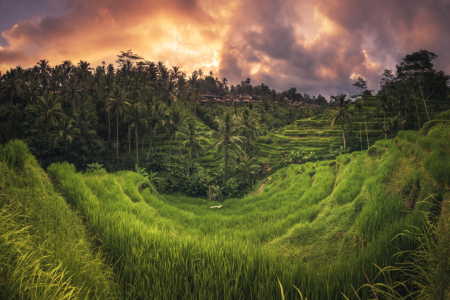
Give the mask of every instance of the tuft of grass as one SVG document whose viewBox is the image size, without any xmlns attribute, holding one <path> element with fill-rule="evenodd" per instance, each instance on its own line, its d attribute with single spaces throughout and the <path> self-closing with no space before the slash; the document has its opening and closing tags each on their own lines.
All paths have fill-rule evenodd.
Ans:
<svg viewBox="0 0 450 300">
<path fill-rule="evenodd" d="M 18 171 L 24 171 L 25 162 L 30 159 L 31 155 L 26 144 L 21 140 L 11 140 L 4 145 L 0 149 L 0 156 L 2 160 L 6 162 L 9 168 L 14 169 Z"/>
<path fill-rule="evenodd" d="M 21 172 L 17 172 L 17 165 L 13 169 L 7 155 L 0 157 L 0 274 L 0 299 L 111 299 L 120 296 L 120 289 L 114 279 L 111 268 L 103 262 L 100 249 L 96 247 L 79 217 L 68 205 L 60 195 L 56 193 L 48 177 L 31 155 L 25 155 Z M 26 153 L 21 142 L 13 142 L 6 148 L 13 149 L 21 149 Z M 14 153 L 11 149 L 8 153 Z"/>
<path fill-rule="evenodd" d="M 450 296 L 450 249 L 450 242 L 448 238 L 447 232 L 450 222 L 447 214 L 444 219 L 438 220 L 425 214 L 427 220 L 422 227 L 412 227 L 397 235 L 394 239 L 405 238 L 418 245 L 415 249 L 396 252 L 395 256 L 401 258 L 398 263 L 390 266 L 378 267 L 379 271 L 377 275 L 374 279 L 383 278 L 380 282 L 373 284 L 369 282 L 359 289 L 370 289 L 373 296 L 379 299 L 448 299 Z"/>
<path fill-rule="evenodd" d="M 79 291 L 71 283 L 70 277 L 67 273 L 62 264 L 51 260 L 49 256 L 43 255 L 46 252 L 45 245 L 36 244 L 35 239 L 29 234 L 29 227 L 20 226 L 16 221 L 18 214 L 10 214 L 11 207 L 3 207 L 0 212 L 0 299 L 70 299 L 79 297 Z"/>
</svg>

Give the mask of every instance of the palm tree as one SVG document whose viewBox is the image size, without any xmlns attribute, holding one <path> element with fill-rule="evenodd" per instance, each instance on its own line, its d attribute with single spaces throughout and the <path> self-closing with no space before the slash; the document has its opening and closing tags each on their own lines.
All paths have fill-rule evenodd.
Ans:
<svg viewBox="0 0 450 300">
<path fill-rule="evenodd" d="M 75 127 L 79 129 L 80 131 L 79 135 L 81 139 L 83 139 L 85 143 L 90 145 L 92 147 L 96 146 L 96 149 L 102 149 L 106 146 L 104 140 L 99 137 L 96 130 L 94 129 L 98 127 L 98 117 L 95 109 L 95 105 L 91 103 L 92 104 L 86 105 L 85 109 L 81 110 L 79 114 L 77 114 L 75 119 L 76 123 Z"/>
<path fill-rule="evenodd" d="M 356 108 L 361 112 L 362 112 L 365 125 L 366 136 L 367 144 L 367 148 L 369 148 L 370 147 L 368 134 L 367 121 L 364 107 L 365 103 L 364 98 L 364 94 L 361 98 L 361 102 L 356 102 Z M 361 132 L 360 134 L 360 139 L 361 137 Z"/>
<path fill-rule="evenodd" d="M 0 86 L 0 90 L 5 96 L 6 97 L 10 99 L 11 103 L 13 102 L 14 98 L 17 98 L 21 93 L 21 85 L 22 81 L 19 76 L 17 70 L 11 68 L 10 70 L 5 73 L 3 82 Z"/>
<path fill-rule="evenodd" d="M 242 112 L 241 118 L 241 122 L 242 126 L 241 129 L 241 133 L 246 139 L 245 143 L 244 144 L 244 152 L 246 152 L 247 148 L 247 144 L 251 143 L 256 136 L 257 131 L 260 130 L 260 126 L 258 124 L 256 117 L 249 112 L 251 111 L 247 108 L 244 108 Z"/>
<path fill-rule="evenodd" d="M 237 166 L 238 169 L 240 174 L 240 179 L 246 181 L 250 179 L 253 174 L 257 171 L 258 167 L 256 163 L 256 159 L 251 157 L 246 154 L 243 154 L 245 155 L 241 157 Z"/>
<path fill-rule="evenodd" d="M 387 139 L 387 135 L 386 118 L 386 113 L 389 109 L 388 96 L 384 93 L 379 96 L 377 96 L 377 111 L 379 110 L 383 110 L 384 124 L 383 128 L 384 128 L 385 139 Z"/>
<path fill-rule="evenodd" d="M 119 164 L 119 116 L 122 116 L 124 112 L 130 105 L 128 98 L 127 100 L 128 95 L 126 91 L 119 86 L 117 84 L 112 91 L 112 92 L 109 99 L 111 104 L 111 108 L 116 112 L 116 152 L 117 164 Z"/>
<path fill-rule="evenodd" d="M 109 145 L 111 138 L 111 136 L 110 112 L 111 108 L 110 97 L 107 96 L 111 94 L 113 87 L 114 89 L 114 76 L 109 71 L 105 78 L 105 82 L 104 83 L 102 96 L 106 94 L 105 103 L 105 109 L 107 113 L 108 125 L 108 137 L 107 139 Z"/>
<path fill-rule="evenodd" d="M 180 132 L 180 137 L 185 140 L 182 143 L 183 151 L 187 146 L 189 149 L 189 153 L 187 171 L 187 175 L 191 174 L 190 173 L 190 166 L 192 158 L 192 154 L 194 153 L 198 160 L 200 153 L 204 153 L 204 148 L 202 147 L 202 143 L 207 143 L 207 140 L 201 137 L 198 132 L 198 125 L 197 127 L 194 119 L 190 119 L 187 123 L 187 126 L 184 132 Z"/>
<path fill-rule="evenodd" d="M 37 61 L 37 69 L 41 78 L 41 83 L 44 90 L 45 91 L 47 87 L 49 74 L 51 68 L 48 61 L 44 59 Z"/>
<path fill-rule="evenodd" d="M 49 149 L 50 163 L 51 161 L 51 148 L 50 131 L 53 127 L 57 125 L 60 120 L 65 116 L 62 110 L 59 97 L 55 97 L 52 93 L 45 93 L 44 95 L 39 97 L 37 106 L 38 112 L 35 122 L 36 126 L 43 125 L 49 141 Z"/>
<path fill-rule="evenodd" d="M 168 167 L 170 170 L 171 164 L 172 142 L 174 140 L 176 146 L 177 137 L 177 133 L 179 133 L 184 123 L 184 115 L 182 111 L 178 108 L 174 106 L 169 112 L 169 113 L 168 117 L 169 121 L 168 133 L 170 137 L 170 142 L 171 146 L 169 152 L 169 163 Z M 176 159 L 175 162 L 176 164 Z"/>
<path fill-rule="evenodd" d="M 238 124 L 240 120 L 236 115 L 231 116 L 230 112 L 225 112 L 223 118 L 216 117 L 215 122 L 217 125 L 218 131 L 212 132 L 211 136 L 219 139 L 213 145 L 215 148 L 215 155 L 217 155 L 223 151 L 224 157 L 224 167 L 223 184 L 225 184 L 227 178 L 228 158 L 229 158 L 228 149 L 230 147 L 237 153 L 242 153 L 243 151 L 240 146 L 246 138 L 239 135 L 241 129 Z"/>
<path fill-rule="evenodd" d="M 25 87 L 24 85 L 25 90 L 24 91 L 25 97 L 32 106 L 33 104 L 33 106 L 37 104 L 39 97 L 39 86 L 37 81 L 31 80 L 33 81 L 26 82 Z"/>
<path fill-rule="evenodd" d="M 130 123 L 129 130 L 129 136 L 131 130 L 134 129 L 135 135 L 136 155 L 136 160 L 138 165 L 139 163 L 139 131 L 143 131 L 142 130 L 147 128 L 148 124 L 146 117 L 146 107 L 142 102 L 138 102 L 133 105 L 130 108 L 127 115 L 127 120 L 132 123 Z"/>
<path fill-rule="evenodd" d="M 50 139 L 54 141 L 54 146 L 56 146 L 61 140 L 64 144 L 66 159 L 67 159 L 69 145 L 72 144 L 73 140 L 81 133 L 80 129 L 75 127 L 75 120 L 71 119 L 70 119 L 66 116 L 64 116 L 61 120 L 58 125 L 58 128 L 56 132 L 50 136 Z"/>
<path fill-rule="evenodd" d="M 159 127 L 164 125 L 166 121 L 167 114 L 167 110 L 165 105 L 159 100 L 154 100 L 149 108 L 149 115 L 148 122 L 150 129 L 150 140 L 147 158 L 147 162 L 149 161 L 152 144 L 153 140 Z"/>
<path fill-rule="evenodd" d="M 344 148 L 346 148 L 345 130 L 344 127 L 346 125 L 351 125 L 353 121 L 353 119 L 349 112 L 346 109 L 347 104 L 348 106 L 348 101 L 345 100 L 346 96 L 347 95 L 339 94 L 335 97 L 333 97 L 337 105 L 337 107 L 334 113 L 329 120 L 331 123 L 331 127 L 333 127 L 340 124 L 341 125 L 343 138 Z"/>
<path fill-rule="evenodd" d="M 85 105 L 87 97 L 88 80 L 91 75 L 91 71 L 92 69 L 89 62 L 80 60 L 78 64 L 77 72 L 78 74 L 80 85 L 82 89 L 83 99 L 83 106 Z"/>
</svg>

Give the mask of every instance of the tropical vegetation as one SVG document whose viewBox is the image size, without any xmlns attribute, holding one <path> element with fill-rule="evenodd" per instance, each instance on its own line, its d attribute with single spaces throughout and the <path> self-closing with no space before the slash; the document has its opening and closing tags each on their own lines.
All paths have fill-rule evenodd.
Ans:
<svg viewBox="0 0 450 300">
<path fill-rule="evenodd" d="M 450 110 L 448 76 L 433 68 L 434 53 L 423 50 L 404 56 L 395 73 L 385 69 L 377 95 L 367 89 L 367 83 L 361 76 L 355 83 L 356 95 L 337 94 L 328 101 L 320 95 L 316 98 L 297 92 L 295 87 L 280 93 L 263 84 L 253 86 L 249 77 L 236 86 L 196 69 L 189 77 L 177 67 L 147 61 L 130 50 L 117 55 L 117 66 L 103 64 L 95 68 L 83 60 L 74 66 L 69 60 L 52 68 L 45 59 L 29 69 L 13 68 L 0 77 L 0 298 L 11 299 L 279 299 L 446 299 L 450 294 L 449 240 L 450 184 Z M 204 101 L 206 94 L 238 99 L 228 102 Z"/>
</svg>

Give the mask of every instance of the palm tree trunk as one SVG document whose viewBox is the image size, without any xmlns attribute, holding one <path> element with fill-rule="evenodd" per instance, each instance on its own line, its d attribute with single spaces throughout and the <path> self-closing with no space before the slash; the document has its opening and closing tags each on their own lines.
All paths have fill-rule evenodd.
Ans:
<svg viewBox="0 0 450 300">
<path fill-rule="evenodd" d="M 344 149 L 346 149 L 346 144 L 345 135 L 344 126 L 342 123 L 342 133 L 343 137 Z"/>
<path fill-rule="evenodd" d="M 129 154 L 131 154 L 131 126 L 129 125 L 129 121 L 128 123 L 128 136 L 129 150 Z"/>
<path fill-rule="evenodd" d="M 187 172 L 188 177 L 190 173 L 189 174 L 190 170 L 190 164 L 192 156 L 192 144 L 189 151 L 188 167 Z"/>
<path fill-rule="evenodd" d="M 108 104 L 107 115 L 108 119 L 108 145 L 110 142 L 111 131 L 110 120 L 110 116 L 109 101 Z"/>
<path fill-rule="evenodd" d="M 415 107 L 416 111 L 416 115 L 418 124 L 418 128 L 420 132 L 420 122 L 419 118 L 417 105 L 415 97 L 414 98 Z"/>
<path fill-rule="evenodd" d="M 50 136 L 49 138 L 49 151 L 50 165 L 52 162 L 52 156 L 51 149 L 51 145 Z"/>
<path fill-rule="evenodd" d="M 174 166 L 176 169 L 177 161 L 176 157 L 175 155 L 174 162 Z M 177 141 L 176 135 L 175 133 L 175 139 L 174 137 L 175 142 L 175 146 Z M 176 155 L 177 155 L 176 151 L 175 154 Z"/>
<path fill-rule="evenodd" d="M 139 151 L 138 140 L 139 142 L 138 137 L 138 130 L 136 125 L 135 132 L 135 136 L 136 142 L 135 140 L 136 146 L 136 154 L 137 164 L 139 164 Z"/>
<path fill-rule="evenodd" d="M 365 111 L 363 111 L 363 113 L 365 124 L 366 137 L 367 141 L 367 148 L 368 150 L 370 146 L 369 141 L 368 132 L 366 118 Z"/>
<path fill-rule="evenodd" d="M 428 111 L 425 98 L 424 97 L 422 89 L 419 84 L 419 87 L 421 94 L 424 104 L 424 105 L 426 112 L 428 120 L 430 121 L 430 117 Z"/>
<path fill-rule="evenodd" d="M 172 145 L 172 138 L 171 136 L 169 143 L 170 148 L 169 151 L 169 156 L 168 169 L 170 170 L 171 163 L 171 159 Z"/>
<path fill-rule="evenodd" d="M 147 163 L 148 163 L 150 155 L 150 151 L 152 146 L 153 136 L 154 132 L 156 131 L 157 125 L 156 125 L 151 132 L 150 137 L 150 142 L 148 152 L 147 159 Z"/>
<path fill-rule="evenodd" d="M 226 182 L 227 169 L 228 157 L 228 142 L 225 143 L 224 161 L 224 167 L 223 184 L 227 183 Z"/>
<path fill-rule="evenodd" d="M 116 150 L 117 166 L 119 163 L 119 113 L 117 110 L 116 117 Z"/>
<path fill-rule="evenodd" d="M 362 136 L 361 123 L 360 125 L 360 142 L 361 152 L 362 150 Z"/>
<path fill-rule="evenodd" d="M 76 111 L 75 104 L 75 100 L 74 91 L 72 91 L 72 103 L 73 115 L 75 116 Z"/>
</svg>

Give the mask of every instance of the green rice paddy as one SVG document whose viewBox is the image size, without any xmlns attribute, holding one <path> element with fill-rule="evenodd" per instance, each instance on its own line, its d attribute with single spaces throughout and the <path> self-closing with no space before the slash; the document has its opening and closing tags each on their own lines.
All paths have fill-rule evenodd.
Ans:
<svg viewBox="0 0 450 300">
<path fill-rule="evenodd" d="M 339 156 L 336 160 L 293 164 L 279 170 L 258 184 L 251 193 L 241 199 L 228 199 L 221 203 L 177 195 L 159 195 L 146 177 L 128 170 L 110 174 L 103 170 L 79 174 L 72 165 L 65 163 L 52 164 L 44 173 L 21 141 L 13 141 L 0 148 L 0 269 L 0 298 L 41 299 L 282 299 L 281 284 L 285 299 L 366 299 L 374 297 L 370 288 L 359 288 L 370 280 L 372 284 L 385 280 L 377 276 L 380 266 L 390 265 L 402 260 L 395 252 L 416 248 L 416 242 L 405 237 L 394 238 L 411 226 L 421 227 L 424 221 L 423 212 L 440 213 L 436 205 L 449 195 L 445 187 L 450 182 L 449 143 L 446 137 L 421 134 L 413 131 L 403 131 L 396 139 L 378 141 L 368 150 Z M 276 144 L 291 137 L 275 134 L 275 141 L 267 144 L 269 151 L 278 151 Z M 432 194 L 435 203 L 426 202 Z M 209 207 L 223 205 L 219 210 Z"/>
</svg>

